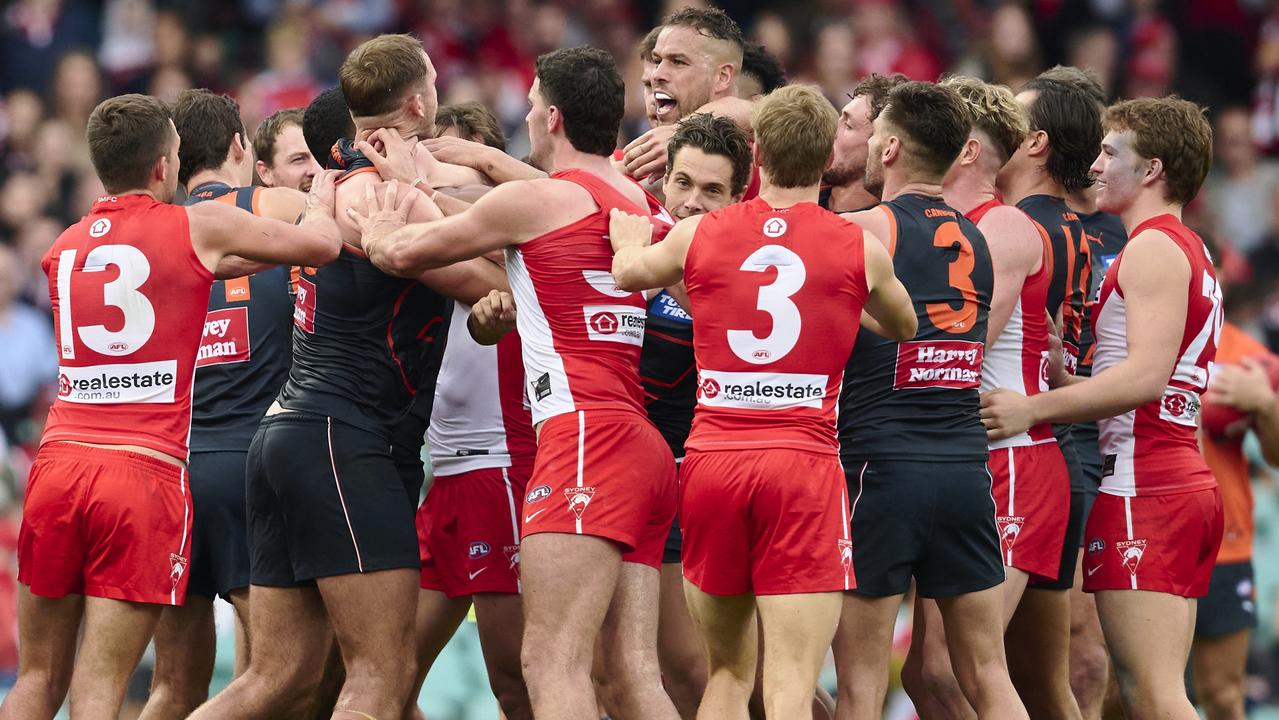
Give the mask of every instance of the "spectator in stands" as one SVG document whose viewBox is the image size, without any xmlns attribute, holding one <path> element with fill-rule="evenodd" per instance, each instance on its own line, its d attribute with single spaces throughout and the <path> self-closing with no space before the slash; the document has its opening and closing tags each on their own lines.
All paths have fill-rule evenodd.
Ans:
<svg viewBox="0 0 1279 720">
<path fill-rule="evenodd" d="M 1274 167 L 1261 162 L 1252 137 L 1248 109 L 1237 106 L 1222 109 L 1218 113 L 1214 135 L 1218 164 L 1206 183 L 1206 197 L 1220 237 L 1237 251 L 1246 254 L 1257 248 L 1275 217 L 1271 201 L 1273 188 L 1278 178 Z"/>
<path fill-rule="evenodd" d="M 0 347 L 4 348 L 5 359 L 0 368 L 0 425 L 11 445 L 27 440 L 20 431 L 34 401 L 57 377 L 57 362 L 51 324 L 48 316 L 16 300 L 25 281 L 19 256 L 9 247 L 0 245 Z"/>
</svg>

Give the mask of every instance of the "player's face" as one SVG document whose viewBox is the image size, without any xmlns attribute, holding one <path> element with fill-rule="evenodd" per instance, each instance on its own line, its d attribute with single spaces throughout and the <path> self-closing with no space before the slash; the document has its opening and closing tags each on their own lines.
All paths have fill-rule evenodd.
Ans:
<svg viewBox="0 0 1279 720">
<path fill-rule="evenodd" d="M 1096 176 L 1096 198 L 1098 209 L 1111 213 L 1118 214 L 1132 205 L 1143 186 L 1143 180 L 1149 167 L 1150 161 L 1140 156 L 1132 147 L 1132 131 L 1126 130 L 1122 132 L 1109 131 L 1103 139 L 1100 153 L 1090 169 Z"/>
<path fill-rule="evenodd" d="M 540 169 L 549 172 L 551 156 L 551 140 L 547 126 L 548 108 L 540 92 L 540 79 L 536 78 L 528 93 L 529 111 L 526 118 L 530 139 L 530 163 Z"/>
<path fill-rule="evenodd" d="M 883 160 L 883 152 L 888 140 L 890 133 L 882 113 L 873 123 L 873 131 L 867 143 L 867 156 L 863 180 L 863 184 L 866 190 L 876 197 L 882 197 L 885 170 Z"/>
<path fill-rule="evenodd" d="M 427 71 L 423 86 L 419 94 L 422 102 L 423 115 L 419 122 L 418 137 L 435 137 L 434 119 L 438 110 L 438 98 L 435 85 L 436 85 L 437 73 L 428 55 L 423 50 L 422 55 L 425 62 Z"/>
<path fill-rule="evenodd" d="M 690 114 L 710 101 L 716 70 L 713 39 L 705 37 L 690 27 L 676 26 L 666 28 L 659 34 L 653 54 L 656 65 L 652 75 L 657 125 L 669 125 Z"/>
<path fill-rule="evenodd" d="M 736 202 L 740 197 L 731 196 L 732 164 L 729 158 L 720 154 L 709 154 L 696 147 L 683 147 L 676 153 L 663 186 L 667 207 L 676 218 L 681 219 L 714 211 Z"/>
<path fill-rule="evenodd" d="M 652 82 L 652 76 L 656 66 L 653 62 L 643 61 L 642 68 L 641 82 L 643 90 L 643 98 L 645 115 L 651 126 L 655 127 L 661 124 L 658 119 L 657 115 L 655 93 Z"/>
<path fill-rule="evenodd" d="M 823 173 L 822 183 L 833 186 L 841 187 L 850 185 L 861 180 L 866 172 L 868 153 L 868 142 L 874 129 L 870 116 L 870 104 L 865 95 L 857 97 L 846 104 L 842 109 L 833 147 L 832 165 Z"/>
<path fill-rule="evenodd" d="M 161 190 L 161 196 L 156 198 L 161 202 L 171 202 L 176 193 L 180 163 L 179 154 L 181 138 L 170 120 L 171 135 L 169 151 L 167 155 L 167 172 L 164 184 Z"/>
<path fill-rule="evenodd" d="M 321 168 L 311 154 L 306 144 L 302 129 L 296 125 L 290 124 L 285 126 L 276 139 L 274 154 L 270 159 L 271 166 L 263 180 L 272 187 L 288 187 L 305 192 L 309 191 L 313 178 L 320 172 Z"/>
</svg>

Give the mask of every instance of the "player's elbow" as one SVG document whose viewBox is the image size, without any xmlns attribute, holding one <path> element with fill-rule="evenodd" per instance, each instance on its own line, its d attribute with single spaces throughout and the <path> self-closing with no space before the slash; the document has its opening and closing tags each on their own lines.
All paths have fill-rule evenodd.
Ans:
<svg viewBox="0 0 1279 720">
<path fill-rule="evenodd" d="M 1166 375 L 1150 372 L 1142 374 L 1137 380 L 1130 385 L 1131 391 L 1135 394 L 1133 408 L 1158 401 L 1162 398 L 1167 388 Z"/>
<path fill-rule="evenodd" d="M 424 261 L 423 257 L 408 244 L 399 242 L 387 242 L 382 244 L 371 257 L 375 265 L 387 273 L 398 277 L 415 278 L 425 271 L 439 267 Z"/>
<path fill-rule="evenodd" d="M 887 329 L 890 334 L 892 339 L 898 342 L 905 342 L 913 339 L 918 331 L 918 320 L 913 312 L 900 317 Z"/>
<path fill-rule="evenodd" d="M 335 261 L 340 255 L 343 243 L 339 234 L 335 233 L 330 237 L 323 237 L 319 238 L 314 249 L 314 257 L 304 264 L 310 267 L 321 267 Z"/>
</svg>

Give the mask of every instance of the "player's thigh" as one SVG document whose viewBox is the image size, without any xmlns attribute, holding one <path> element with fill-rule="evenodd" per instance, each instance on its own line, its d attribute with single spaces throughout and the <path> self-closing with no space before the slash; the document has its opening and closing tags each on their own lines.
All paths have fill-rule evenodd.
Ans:
<svg viewBox="0 0 1279 720">
<path fill-rule="evenodd" d="M 1098 612 L 1111 656 L 1121 685 L 1155 690 L 1181 687 L 1192 639 L 1195 609 L 1193 601 L 1169 594 L 1135 590 L 1105 590 L 1096 593 Z"/>
<path fill-rule="evenodd" d="M 84 607 L 84 597 L 80 595 L 70 595 L 60 598 L 48 598 L 34 595 L 26 585 L 19 585 L 18 592 L 19 636 L 19 672 L 40 672 L 49 673 L 62 682 L 69 680 Z"/>
<path fill-rule="evenodd" d="M 154 638 L 156 659 L 155 681 L 166 680 L 174 682 L 198 682 L 202 679 L 206 686 L 213 669 L 216 641 L 212 601 L 208 598 L 189 596 L 183 606 L 164 608 L 155 630 Z"/>
<path fill-rule="evenodd" d="M 518 676 L 519 670 L 521 637 L 523 632 L 523 607 L 521 598 L 518 594 L 500 593 L 480 593 L 473 596 L 478 632 L 485 658 L 492 675 L 492 668 L 511 668 Z"/>
<path fill-rule="evenodd" d="M 757 596 L 756 601 L 763 631 L 764 657 L 764 673 L 766 678 L 775 675 L 774 670 L 790 669 L 783 676 L 803 677 L 810 673 L 815 677 L 819 671 L 826 652 L 833 640 L 842 607 L 842 594 L 837 592 Z"/>
<path fill-rule="evenodd" d="M 686 674 L 693 665 L 705 665 L 704 652 L 690 614 L 684 592 L 681 565 L 677 562 L 662 564 L 659 586 L 658 635 L 658 654 L 664 673 Z"/>
<path fill-rule="evenodd" d="M 84 604 L 84 621 L 83 632 L 76 659 L 76 679 L 73 679 L 73 696 L 82 676 L 92 684 L 117 682 L 128 678 L 152 637 L 163 607 L 155 604 L 130 602 L 105 598 L 87 597 Z"/>
<path fill-rule="evenodd" d="M 1004 655 L 1004 635 L 1002 631 L 1003 595 L 1000 586 L 947 598 L 938 599 L 936 603 L 944 628 L 945 645 L 956 672 L 975 672 L 982 666 L 996 662 L 1002 663 Z"/>
<path fill-rule="evenodd" d="M 705 592 L 690 581 L 685 581 L 684 588 L 687 605 L 693 622 L 705 645 L 711 673 L 725 668 L 742 681 L 753 682 L 756 674 L 756 663 L 759 639 L 755 597 L 748 593 L 732 595 L 716 595 Z"/>
<path fill-rule="evenodd" d="M 327 656 L 332 640 L 332 633 L 323 602 L 316 587 L 283 588 L 253 585 L 249 594 L 252 651 L 249 669 L 267 677 L 301 676 L 318 683 L 323 668 L 320 658 Z"/>
<path fill-rule="evenodd" d="M 1249 630 L 1244 629 L 1227 635 L 1211 637 L 1199 637 L 1194 640 L 1191 653 L 1191 666 L 1194 685 L 1201 701 L 1208 702 L 1211 696 L 1222 688 L 1236 688 L 1242 694 L 1249 644 Z"/>
<path fill-rule="evenodd" d="M 887 669 L 896 618 L 904 595 L 876 597 L 851 592 L 844 594 L 840 618 L 833 644 L 836 666 L 842 679 L 852 680 L 848 673 L 853 667 Z"/>
<path fill-rule="evenodd" d="M 525 634 L 525 654 L 536 656 L 537 651 L 552 646 L 570 650 L 575 657 L 590 657 L 596 637 L 613 597 L 621 571 L 621 551 L 615 542 L 603 538 L 547 532 L 526 536 L 521 543 L 521 576 L 523 587 Z"/>
<path fill-rule="evenodd" d="M 645 564 L 629 562 L 624 562 L 621 567 L 617 587 L 604 623 L 601 640 L 608 654 L 614 657 L 625 656 L 633 662 L 651 659 L 656 661 L 657 630 L 659 607 L 659 571 Z"/>
<path fill-rule="evenodd" d="M 419 573 L 416 569 L 403 568 L 319 578 L 317 585 L 344 657 L 349 659 L 348 666 L 357 659 L 390 658 L 408 659 L 412 655 L 414 644 L 415 610 L 417 606 Z"/>
<path fill-rule="evenodd" d="M 416 631 L 416 653 L 419 666 L 419 674 L 424 676 L 439 654 L 455 634 L 457 629 L 464 620 L 469 610 L 471 603 L 469 597 L 450 598 L 441 591 L 426 589 L 421 589 L 418 594 L 415 623 Z"/>
</svg>

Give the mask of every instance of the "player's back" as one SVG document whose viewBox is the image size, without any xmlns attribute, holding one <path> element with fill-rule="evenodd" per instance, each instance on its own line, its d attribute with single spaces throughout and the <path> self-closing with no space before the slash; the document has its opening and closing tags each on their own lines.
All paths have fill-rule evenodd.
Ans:
<svg viewBox="0 0 1279 720">
<path fill-rule="evenodd" d="M 1221 295 L 1211 261 L 1201 239 L 1173 215 L 1159 215 L 1140 224 L 1131 232 L 1134 238 L 1147 230 L 1161 231 L 1177 245 L 1189 262 L 1188 304 L 1176 361 L 1161 398 L 1118 416 L 1099 421 L 1103 469 L 1102 492 L 1124 496 L 1170 494 L 1214 487 L 1216 482 L 1200 454 L 1196 431 L 1202 392 L 1206 390 L 1221 331 Z M 1093 372 L 1099 374 L 1127 358 L 1127 322 L 1125 301 L 1118 280 L 1125 253 L 1121 252 L 1110 268 L 1103 283 L 1093 317 L 1096 339 Z"/>
<path fill-rule="evenodd" d="M 712 212 L 702 218 L 688 250 L 684 273 L 694 324 L 694 345 L 699 373 L 698 402 L 687 447 L 698 450 L 779 447 L 834 453 L 838 446 L 835 431 L 835 411 L 845 363 L 856 339 L 861 312 L 867 298 L 862 229 L 810 202 L 774 209 L 760 198 Z"/>
<path fill-rule="evenodd" d="M 613 252 L 607 238 L 610 209 L 618 208 L 652 217 L 665 227 L 668 216 L 655 199 L 647 195 L 648 207 L 640 208 L 598 176 L 584 170 L 572 169 L 553 174 L 552 179 L 572 182 L 589 193 L 598 207 L 597 211 L 569 225 L 507 249 L 507 274 L 518 309 L 517 328 L 521 339 L 528 397 L 534 424 L 564 413 L 589 409 L 618 409 L 644 413 L 638 370 L 646 316 L 644 294 L 619 290 L 611 273 Z"/>
<path fill-rule="evenodd" d="M 51 408 L 42 442 L 67 441 L 137 445 L 183 459 L 187 457 L 194 366 L 213 274 L 203 265 L 192 246 L 187 211 L 142 194 L 100 197 L 83 220 L 62 232 L 41 263 L 48 277 L 60 362 L 58 397 Z"/>
<path fill-rule="evenodd" d="M 287 266 L 276 266 L 245 277 L 214 281 L 209 296 L 203 334 L 196 362 L 191 444 L 195 451 L 243 451 L 250 443 L 262 417 L 286 379 L 290 363 L 293 298 L 289 293 L 290 271 Z M 227 203 L 257 215 L 262 187 L 231 187 L 214 181 L 191 189 L 187 205 L 208 201 Z"/>
<path fill-rule="evenodd" d="M 988 313 L 994 281 L 990 256 L 984 237 L 973 223 L 936 197 L 908 193 L 881 204 L 876 211 L 889 213 L 895 236 L 888 239 L 896 274 L 910 294 L 920 327 L 913 340 L 897 344 L 863 328 L 846 369 L 839 414 L 840 453 L 846 468 L 869 459 L 919 458 L 954 460 L 984 459 L 988 454 L 986 434 L 979 417 L 979 391 Z"/>
</svg>

